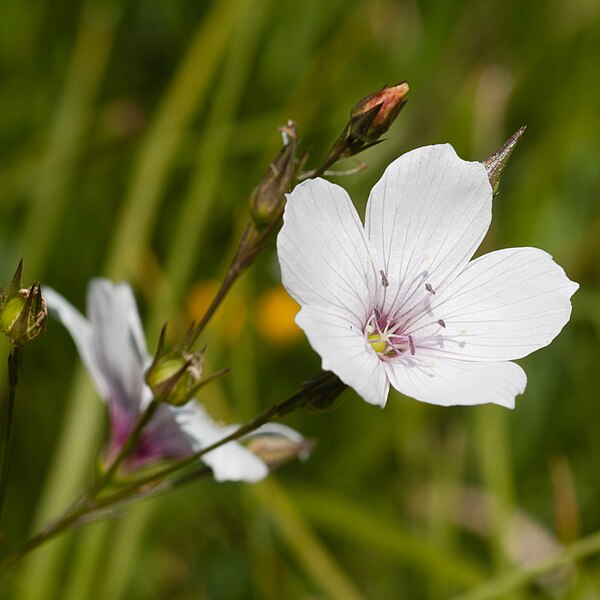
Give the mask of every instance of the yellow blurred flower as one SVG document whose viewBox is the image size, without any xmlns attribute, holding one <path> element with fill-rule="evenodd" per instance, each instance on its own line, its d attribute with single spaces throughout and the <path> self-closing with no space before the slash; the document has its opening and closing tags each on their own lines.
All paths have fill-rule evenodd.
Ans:
<svg viewBox="0 0 600 600">
<path fill-rule="evenodd" d="M 236 294 L 234 289 L 227 297 L 217 311 L 210 323 L 218 328 L 223 336 L 230 341 L 238 338 L 241 334 L 247 318 L 247 311 L 242 297 Z M 202 318 L 221 285 L 215 281 L 203 281 L 194 285 L 187 294 L 185 303 L 187 316 L 197 322 Z"/>
<path fill-rule="evenodd" d="M 257 302 L 256 311 L 256 318 L 257 328 L 261 336 L 270 344 L 281 347 L 292 344 L 301 337 L 301 331 L 294 320 L 299 308 L 298 304 L 289 296 L 282 286 L 278 285 L 262 294 Z"/>
</svg>

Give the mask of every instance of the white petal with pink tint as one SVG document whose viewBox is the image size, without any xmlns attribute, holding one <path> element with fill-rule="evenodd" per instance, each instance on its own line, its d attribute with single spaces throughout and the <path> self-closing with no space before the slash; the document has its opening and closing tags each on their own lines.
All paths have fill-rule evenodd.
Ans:
<svg viewBox="0 0 600 600">
<path fill-rule="evenodd" d="M 105 399 L 109 396 L 110 386 L 97 357 L 96 353 L 94 332 L 91 324 L 75 307 L 62 296 L 48 286 L 44 286 L 43 293 L 49 312 L 63 324 L 70 334 L 85 366 L 90 374 L 100 396 Z"/>
<path fill-rule="evenodd" d="M 115 284 L 105 279 L 96 279 L 90 283 L 87 300 L 89 320 L 56 292 L 44 286 L 44 295 L 48 308 L 65 326 L 71 334 L 84 363 L 91 375 L 101 396 L 108 404 L 111 424 L 107 454 L 111 458 L 119 452 L 143 411 L 152 400 L 152 392 L 144 381 L 145 369 L 151 359 L 148 355 L 138 312 L 131 288 L 125 283 Z M 182 408 L 161 404 L 142 434 L 140 442 L 126 461 L 127 467 L 133 469 L 167 459 L 180 459 L 227 436 L 236 426 L 222 427 L 216 424 L 200 406 L 192 401 Z M 237 442 L 230 442 L 206 455 L 203 459 L 213 470 L 215 478 L 219 481 L 229 480 L 253 482 L 263 478 L 269 472 L 266 464 Z"/>
<path fill-rule="evenodd" d="M 305 332 L 312 346 L 322 356 L 322 369 L 333 371 L 342 381 L 356 390 L 367 402 L 383 407 L 386 402 L 389 386 L 383 365 L 367 341 L 359 325 L 346 315 L 339 313 L 332 308 L 328 309 L 312 306 L 304 306 L 297 315 L 296 322 Z"/>
<path fill-rule="evenodd" d="M 371 245 L 366 237 L 359 217 L 346 192 L 340 187 L 320 179 L 306 181 L 296 187 L 288 197 L 284 215 L 284 224 L 277 240 L 279 260 L 281 265 L 283 283 L 288 291 L 300 304 L 337 307 L 354 316 L 358 321 L 363 320 L 372 301 L 372 294 L 376 293 L 376 283 L 380 277 Z"/>
<path fill-rule="evenodd" d="M 445 406 L 456 405 L 473 405 L 487 403 L 499 404 L 508 408 L 514 408 L 515 396 L 523 393 L 526 385 L 526 376 L 521 367 L 511 362 L 501 362 L 479 363 L 459 361 L 442 358 L 416 357 L 414 359 L 401 362 L 387 362 L 386 369 L 392 386 L 402 393 L 417 400 Z"/>
<path fill-rule="evenodd" d="M 431 299 L 430 311 L 422 315 L 410 329 L 416 337 L 427 325 L 437 318 L 442 318 L 446 326 L 441 335 L 426 352 L 466 360 L 510 360 L 520 358 L 550 343 L 569 320 L 571 312 L 570 298 L 579 286 L 568 279 L 563 269 L 544 251 L 533 248 L 513 248 L 493 252 L 472 261 L 458 277 Z"/>
<path fill-rule="evenodd" d="M 379 255 L 390 284 L 383 310 L 403 309 L 407 312 L 413 304 L 418 303 L 425 283 L 436 289 L 466 266 L 488 230 L 491 219 L 492 192 L 484 166 L 480 163 L 464 161 L 457 156 L 453 148 L 448 144 L 421 148 L 408 152 L 389 165 L 382 177 L 372 190 L 368 201 L 365 226 L 368 236 Z"/>
<path fill-rule="evenodd" d="M 258 458 L 250 451 L 234 440 L 202 456 L 202 461 L 210 466 L 217 481 L 237 481 L 256 482 L 264 478 L 268 473 L 268 469 L 264 462 Z M 203 408 L 193 401 L 182 408 L 173 411 L 175 418 L 181 429 L 189 438 L 195 453 L 226 437 L 237 429 L 237 425 L 220 426 L 211 419 Z"/>
<path fill-rule="evenodd" d="M 331 371 L 370 403 L 384 406 L 390 385 L 419 400 L 443 405 L 493 403 L 511 407 L 527 383 L 522 368 L 508 361 L 526 355 L 548 344 L 560 331 L 571 315 L 570 297 L 578 287 L 544 251 L 523 247 L 493 253 L 470 261 L 490 225 L 492 192 L 483 164 L 460 160 L 450 145 L 424 147 L 405 154 L 390 165 L 372 191 L 368 200 L 365 233 L 345 191 L 322 180 L 306 181 L 289 196 L 284 225 L 277 242 L 284 286 L 302 306 L 296 320 L 321 358 L 323 368 Z"/>
</svg>

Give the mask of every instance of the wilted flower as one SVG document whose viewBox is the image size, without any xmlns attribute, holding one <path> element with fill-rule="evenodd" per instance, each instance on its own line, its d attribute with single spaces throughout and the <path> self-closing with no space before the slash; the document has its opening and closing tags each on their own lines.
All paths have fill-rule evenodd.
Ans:
<svg viewBox="0 0 600 600">
<path fill-rule="evenodd" d="M 262 459 L 271 468 L 275 468 L 297 457 L 303 460 L 307 459 L 315 444 L 314 440 L 304 438 L 301 434 L 286 426 L 278 423 L 268 423 L 260 428 L 248 441 L 247 446 L 251 451 Z"/>
<path fill-rule="evenodd" d="M 289 191 L 292 181 L 295 177 L 298 166 L 296 159 L 297 140 L 296 127 L 294 121 L 289 121 L 287 126 L 282 129 L 284 144 L 282 148 L 259 183 L 253 191 L 250 198 L 250 207 L 252 218 L 259 229 L 265 228 L 281 218 L 283 211 L 285 199 L 285 193 Z"/>
<path fill-rule="evenodd" d="M 132 291 L 126 283 L 115 284 L 103 278 L 90 281 L 87 297 L 87 319 L 54 290 L 46 289 L 45 294 L 49 310 L 63 323 L 70 333 L 101 397 L 107 402 L 110 420 L 110 437 L 105 459 L 110 464 L 133 430 L 142 412 L 152 400 L 152 393 L 144 379 L 145 371 L 151 363 Z M 191 400 L 184 408 L 161 404 L 144 430 L 137 445 L 124 463 L 125 469 L 133 470 L 161 460 L 183 458 L 223 438 L 232 431 L 231 427 L 222 427 L 214 422 L 200 405 Z M 217 480 L 240 480 L 252 482 L 262 479 L 269 472 L 266 464 L 237 442 L 231 442 L 206 454 L 201 459 L 211 467 Z"/>
<path fill-rule="evenodd" d="M 406 154 L 393 162 L 373 189 L 368 201 L 365 227 L 343 188 L 320 179 L 305 181 L 289 195 L 278 243 L 283 283 L 302 308 L 296 318 L 315 350 L 321 354 L 323 368 L 330 370 L 372 404 L 385 406 L 390 382 L 398 391 L 419 400 L 443 405 L 493 403 L 513 407 L 515 396 L 523 392 L 527 381 L 524 371 L 512 361 L 549 344 L 569 319 L 571 311 L 570 297 L 578 288 L 546 252 L 533 248 L 515 248 L 495 251 L 471 261 L 491 222 L 492 190 L 483 164 L 461 160 L 449 145 L 423 147 Z"/>
</svg>

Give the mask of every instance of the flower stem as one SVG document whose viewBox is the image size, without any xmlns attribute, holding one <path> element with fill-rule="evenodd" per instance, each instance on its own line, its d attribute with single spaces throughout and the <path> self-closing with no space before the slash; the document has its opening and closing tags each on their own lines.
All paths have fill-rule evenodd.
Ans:
<svg viewBox="0 0 600 600">
<path fill-rule="evenodd" d="M 73 525 L 84 515 L 90 512 L 90 507 L 82 502 L 77 502 L 60 517 L 46 526 L 38 533 L 28 540 L 13 552 L 6 556 L 0 563 L 0 574 L 41 545 L 53 538 Z"/>
<path fill-rule="evenodd" d="M 484 584 L 456 597 L 455 600 L 490 600 L 496 598 L 504 598 L 511 597 L 516 590 L 530 583 L 536 579 L 561 567 L 594 555 L 600 553 L 600 530 L 575 542 L 554 555 L 520 568 L 515 569 L 489 580 Z"/>
<path fill-rule="evenodd" d="M 210 474 L 210 467 L 202 466 L 171 481 L 164 481 L 166 477 L 197 461 L 203 455 L 225 444 L 238 439 L 270 421 L 286 414 L 306 404 L 319 405 L 323 400 L 330 401 L 341 393 L 346 387 L 336 376 L 329 372 L 324 372 L 306 383 L 298 392 L 281 402 L 273 405 L 227 436 L 207 447 L 159 471 L 131 483 L 112 494 L 99 498 L 98 494 L 110 481 L 123 461 L 135 446 L 141 433 L 154 414 L 159 404 L 153 401 L 141 416 L 136 426 L 107 471 L 95 484 L 66 510 L 61 517 L 50 523 L 0 562 L 0 574 L 28 554 L 46 542 L 77 524 L 81 519 L 93 513 L 119 504 L 131 498 L 147 496 L 169 490 L 190 480 Z M 165 487 L 158 487 L 162 483 Z"/>
<path fill-rule="evenodd" d="M 282 402 L 274 404 L 257 415 L 252 419 L 239 427 L 229 435 L 185 458 L 170 465 L 159 471 L 133 482 L 107 499 L 120 500 L 124 497 L 136 493 L 142 488 L 159 484 L 164 478 L 195 462 L 204 455 L 228 443 L 236 440 L 254 431 L 263 425 L 275 419 L 283 416 L 306 404 L 312 404 L 318 406 L 323 399 L 330 401 L 341 393 L 347 387 L 336 376 L 329 372 L 324 372 L 306 383 L 300 390 Z"/>
<path fill-rule="evenodd" d="M 195 343 L 239 276 L 252 264 L 254 260 L 267 246 L 268 237 L 281 224 L 282 216 L 276 219 L 265 229 L 259 232 L 251 221 L 246 227 L 235 255 L 221 284 L 214 298 L 198 324 L 193 330 L 187 341 L 190 348 Z M 342 157 L 345 150 L 345 146 L 335 145 L 321 165 L 311 171 L 300 174 L 296 177 L 296 183 L 322 175 Z"/>
<path fill-rule="evenodd" d="M 299 174 L 296 181 L 300 182 L 321 176 L 341 158 L 343 153 L 343 148 L 334 146 L 328 155 L 324 160 L 321 165 L 309 171 Z"/>
<path fill-rule="evenodd" d="M 87 500 L 93 500 L 100 492 L 111 480 L 125 459 L 127 458 L 138 442 L 143 430 L 155 413 L 160 404 L 153 399 L 140 417 L 131 433 L 108 469 L 104 473 L 96 482 L 84 497 Z"/>
<path fill-rule="evenodd" d="M 96 501 L 96 497 L 111 480 L 123 462 L 135 447 L 144 428 L 151 419 L 158 407 L 158 403 L 153 400 L 142 414 L 131 433 L 110 466 L 91 488 L 86 492 L 65 511 L 62 516 L 50 523 L 0 562 L 0 573 L 43 544 L 74 525 L 82 518 L 98 510 L 112 505 L 115 501 Z M 11 376 L 11 385 L 14 380 Z"/>
<path fill-rule="evenodd" d="M 22 350 L 20 346 L 14 346 L 11 350 L 8 359 L 8 370 L 9 388 L 6 403 L 3 408 L 2 421 L 2 436 L 0 442 L 0 520 L 1 522 L 2 513 L 7 489 L 11 440 L 12 426 L 18 381 L 19 377 L 19 370 L 22 359 Z"/>
</svg>

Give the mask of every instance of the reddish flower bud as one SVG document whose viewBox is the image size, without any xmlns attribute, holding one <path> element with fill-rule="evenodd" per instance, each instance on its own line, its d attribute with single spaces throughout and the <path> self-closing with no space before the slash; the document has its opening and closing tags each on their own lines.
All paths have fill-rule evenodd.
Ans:
<svg viewBox="0 0 600 600">
<path fill-rule="evenodd" d="M 350 134 L 359 140 L 369 143 L 377 142 L 382 135 L 386 133 L 391 125 L 406 102 L 409 86 L 405 81 L 393 86 L 386 86 L 362 99 L 355 105 L 351 113 L 351 121 Z"/>
<path fill-rule="evenodd" d="M 381 136 L 386 133 L 406 102 L 409 86 L 405 81 L 393 86 L 386 86 L 360 100 L 352 109 L 350 119 L 342 132 L 332 147 L 324 163 L 328 167 L 335 163 L 339 159 L 353 156 L 382 141 Z"/>
</svg>

